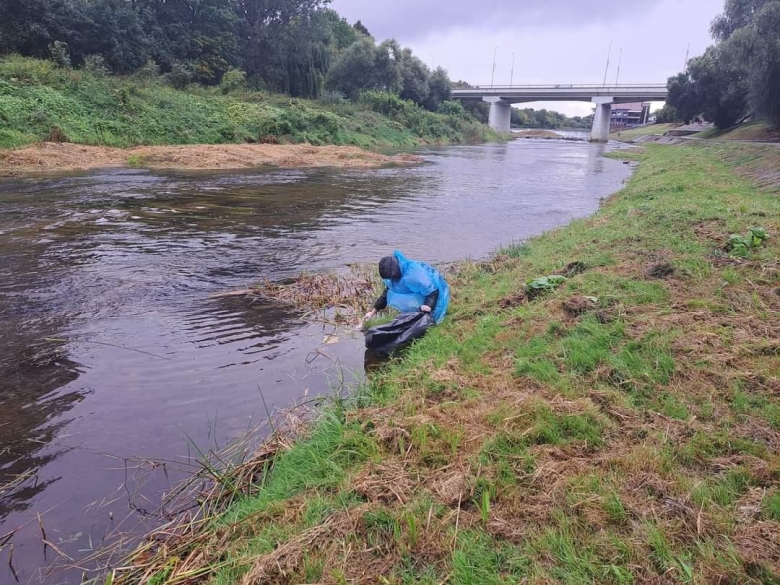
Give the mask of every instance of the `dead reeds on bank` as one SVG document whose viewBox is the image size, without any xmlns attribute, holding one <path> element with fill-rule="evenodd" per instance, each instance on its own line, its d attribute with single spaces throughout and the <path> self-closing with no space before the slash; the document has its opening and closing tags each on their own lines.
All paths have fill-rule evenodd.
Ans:
<svg viewBox="0 0 780 585">
<path fill-rule="evenodd" d="M 310 313 L 314 313 L 327 310 L 334 310 L 346 315 L 357 315 L 366 310 L 381 292 L 382 284 L 375 265 L 355 264 L 350 266 L 348 272 L 303 273 L 296 277 L 279 282 L 275 282 L 265 279 L 250 290 L 250 294 L 258 300 L 280 304 Z"/>
</svg>

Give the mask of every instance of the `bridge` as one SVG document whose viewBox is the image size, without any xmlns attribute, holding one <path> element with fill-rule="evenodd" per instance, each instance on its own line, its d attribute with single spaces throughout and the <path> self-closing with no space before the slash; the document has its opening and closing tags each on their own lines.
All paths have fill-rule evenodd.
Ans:
<svg viewBox="0 0 780 585">
<path fill-rule="evenodd" d="M 597 85 L 582 85 L 560 84 L 561 85 L 504 86 L 475 87 L 467 89 L 452 90 L 452 99 L 465 101 L 470 100 L 490 102 L 489 125 L 496 130 L 509 133 L 511 126 L 511 104 L 538 101 L 579 101 L 595 103 L 596 107 L 591 135 L 591 141 L 604 142 L 608 141 L 612 104 L 651 101 L 666 101 L 668 93 L 666 84 Z"/>
</svg>

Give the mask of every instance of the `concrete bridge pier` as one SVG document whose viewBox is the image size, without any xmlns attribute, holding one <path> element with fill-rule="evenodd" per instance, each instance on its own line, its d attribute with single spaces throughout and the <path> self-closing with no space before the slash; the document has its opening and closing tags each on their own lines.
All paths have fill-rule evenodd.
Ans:
<svg viewBox="0 0 780 585">
<path fill-rule="evenodd" d="M 506 101 L 499 97 L 484 97 L 483 101 L 490 103 L 489 120 L 489 126 L 498 132 L 507 133 L 511 132 L 511 106 L 510 102 Z"/>
<path fill-rule="evenodd" d="M 611 97 L 593 97 L 592 101 L 596 106 L 591 134 L 591 142 L 608 142 L 609 138 L 609 134 L 611 117 L 611 105 L 615 99 Z"/>
</svg>

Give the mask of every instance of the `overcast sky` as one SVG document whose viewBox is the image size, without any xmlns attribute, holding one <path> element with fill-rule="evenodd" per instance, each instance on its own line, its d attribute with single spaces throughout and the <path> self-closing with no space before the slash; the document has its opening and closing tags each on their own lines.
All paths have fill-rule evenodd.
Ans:
<svg viewBox="0 0 780 585">
<path fill-rule="evenodd" d="M 333 0 L 332 7 L 351 22 L 360 19 L 379 41 L 393 36 L 428 64 L 446 68 L 453 80 L 463 79 L 473 84 L 490 84 L 494 49 L 497 45 L 495 84 L 509 84 L 512 66 L 512 51 L 515 59 L 513 80 L 514 84 L 571 83 L 603 83 L 610 40 L 612 44 L 608 83 L 615 83 L 622 49 L 619 83 L 661 83 L 682 69 L 689 43 L 691 56 L 700 55 L 711 42 L 708 26 L 723 7 L 723 0 L 485 0 L 478 2 L 471 0 Z M 586 115 L 593 110 L 587 103 L 527 103 L 528 107 L 547 107 L 572 115 Z"/>
</svg>

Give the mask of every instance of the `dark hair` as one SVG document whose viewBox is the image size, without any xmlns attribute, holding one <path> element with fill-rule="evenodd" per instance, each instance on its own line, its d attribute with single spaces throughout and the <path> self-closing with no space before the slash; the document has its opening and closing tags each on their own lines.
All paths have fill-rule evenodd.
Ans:
<svg viewBox="0 0 780 585">
<path fill-rule="evenodd" d="M 401 277 L 401 269 L 398 260 L 393 256 L 382 257 L 379 263 L 379 273 L 381 278 L 391 280 L 399 280 Z"/>
</svg>

